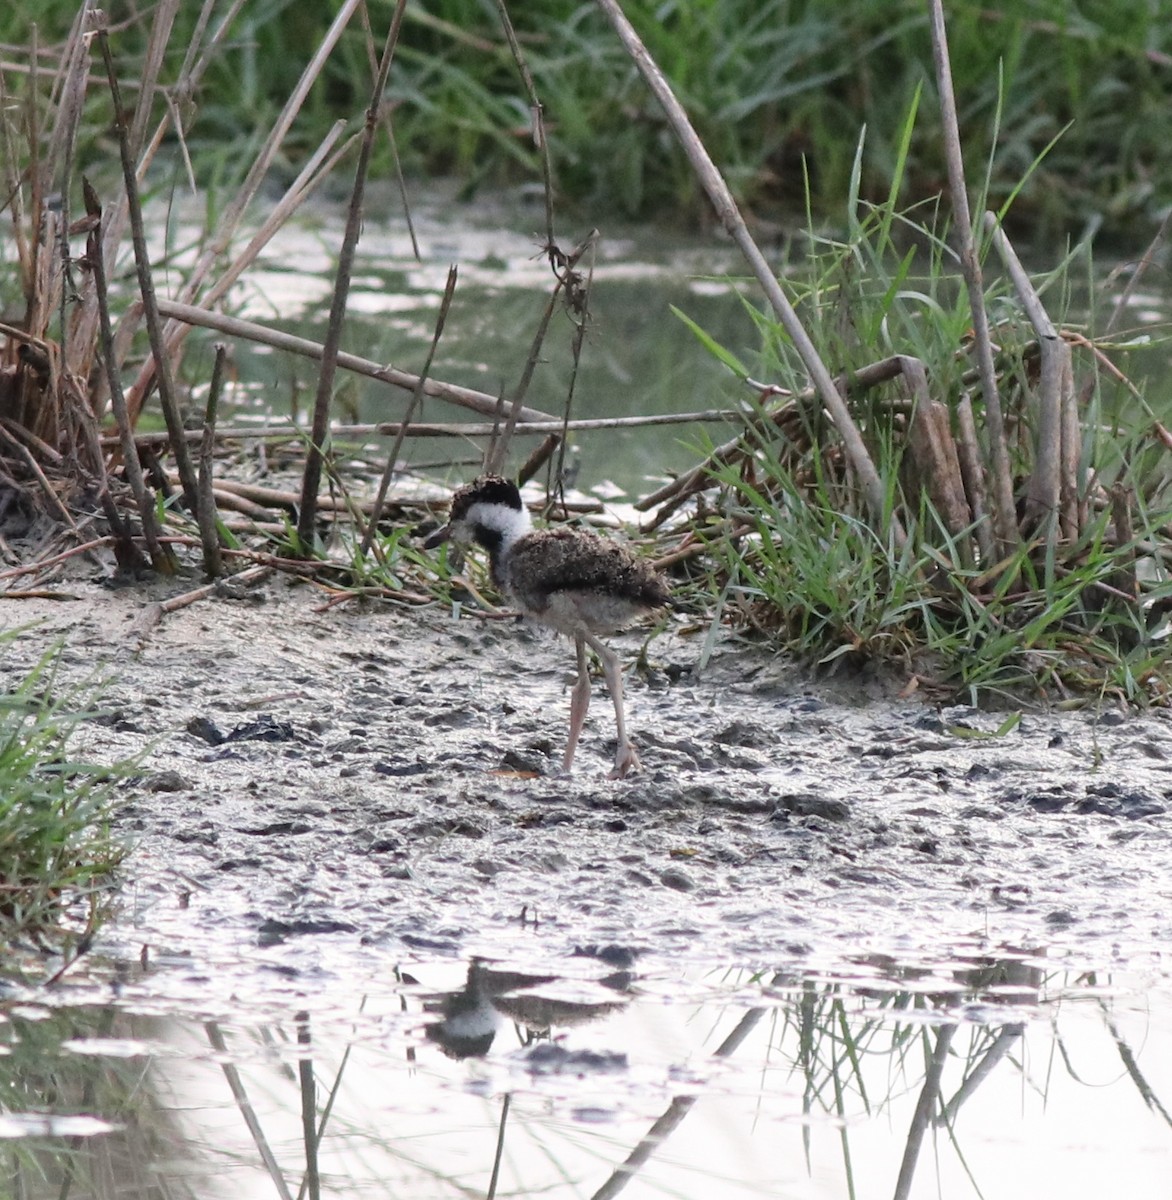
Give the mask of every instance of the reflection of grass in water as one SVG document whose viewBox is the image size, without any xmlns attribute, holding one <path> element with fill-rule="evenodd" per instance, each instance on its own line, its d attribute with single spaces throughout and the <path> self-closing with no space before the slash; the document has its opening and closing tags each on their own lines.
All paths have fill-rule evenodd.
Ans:
<svg viewBox="0 0 1172 1200">
<path fill-rule="evenodd" d="M 11 1014 L 5 1044 L 8 1053 L 0 1058 L 0 1111 L 46 1115 L 94 1114 L 115 1126 L 114 1132 L 92 1137 L 32 1137 L 6 1142 L 0 1153 L 0 1171 L 10 1182 L 15 1196 L 28 1198 L 86 1196 L 135 1200 L 158 1196 L 158 1163 L 172 1160 L 181 1139 L 170 1111 L 156 1103 L 150 1084 L 152 1062 L 149 1056 L 122 1057 L 61 1052 L 61 1042 L 71 1039 L 134 1036 L 114 1008 L 91 1008 L 44 1012 L 31 1019 Z M 179 1176 L 168 1180 L 169 1195 L 176 1199 L 196 1195 Z"/>
<path fill-rule="evenodd" d="M 924 1142 L 942 1130 L 954 1161 L 966 1172 L 963 1109 L 998 1072 L 1019 1072 L 1030 1092 L 1047 1101 L 1058 1062 L 1083 1086 L 1062 1036 L 1054 1006 L 1051 1048 L 1040 1080 L 1028 1068 L 1021 1007 L 1059 998 L 1088 980 L 1040 973 L 1016 962 L 960 972 L 954 981 L 892 969 L 893 983 L 758 976 L 735 989 L 740 996 L 757 987 L 767 1004 L 720 1011 L 697 1041 L 708 1046 L 711 1080 L 673 1096 L 670 1076 L 663 1085 L 665 1108 L 640 1136 L 575 1121 L 549 1106 L 548 1097 L 506 1084 L 486 1090 L 480 1115 L 461 1122 L 439 1105 L 434 1133 L 409 1117 L 411 1098 L 397 1100 L 408 1065 L 396 1057 L 373 1065 L 386 1083 L 372 1102 L 370 1064 L 354 1065 L 348 1040 L 309 1026 L 309 1019 L 255 1028 L 197 1027 L 187 1056 L 200 1060 L 200 1028 L 219 1052 L 209 1080 L 224 1072 L 229 1086 L 171 1096 L 149 1060 L 56 1054 L 60 1040 L 72 1036 L 158 1035 L 159 1029 L 100 1010 L 56 1015 L 44 1021 L 17 1023 L 13 1054 L 0 1061 L 0 1108 L 85 1112 L 125 1124 L 124 1131 L 88 1141 L 20 1144 L 0 1159 L 31 1197 L 80 1193 L 84 1182 L 96 1197 L 139 1198 L 157 1194 L 159 1164 L 183 1162 L 179 1179 L 164 1175 L 172 1188 L 184 1177 L 198 1181 L 236 1168 L 267 1173 L 277 1194 L 304 1200 L 359 1191 L 373 1182 L 423 1193 L 485 1197 L 499 1152 L 498 1194 L 559 1194 L 615 1198 L 634 1177 L 666 1195 L 698 1196 L 745 1182 L 735 1161 L 692 1160 L 686 1127 L 697 1102 L 721 1105 L 721 1062 L 762 1065 L 760 1113 L 787 1118 L 769 1099 L 769 1078 L 788 1073 L 801 1083 L 793 1115 L 800 1114 L 807 1172 L 815 1170 L 817 1130 L 830 1127 L 839 1141 L 847 1196 L 894 1166 L 861 1158 L 851 1140 L 859 1117 L 910 1117 L 902 1163 L 890 1183 L 896 1198 L 909 1194 Z M 1148 1107 L 1168 1120 L 1163 1100 L 1149 1085 L 1107 1002 L 1100 1000 L 1105 1027 L 1131 1081 Z M 209 1114 L 234 1114 L 239 1136 L 229 1128 L 195 1143 L 189 1127 L 180 1133 L 168 1111 L 196 1095 Z M 671 1142 L 678 1139 L 689 1173 L 683 1185 L 673 1173 Z M 951 1015 L 976 1003 L 991 1021 L 957 1023 Z M 1001 1024 L 993 1023 L 1008 984 L 1013 1007 Z M 411 1076 L 422 1080 L 430 1073 L 414 1061 L 412 1042 L 407 1056 Z M 437 1076 L 427 1080 L 429 1104 L 444 1085 Z M 983 1183 L 974 1167 L 969 1178 L 978 1197 Z M 640 1095 L 635 1076 L 617 1083 Z M 696 1013 L 707 1022 L 715 1010 L 706 1003 Z M 709 1077 L 702 1061 L 696 1078 Z"/>
</svg>

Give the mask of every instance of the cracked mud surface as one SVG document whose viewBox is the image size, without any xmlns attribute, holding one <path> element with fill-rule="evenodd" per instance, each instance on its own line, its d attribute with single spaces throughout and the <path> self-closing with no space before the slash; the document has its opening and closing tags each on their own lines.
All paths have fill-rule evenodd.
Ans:
<svg viewBox="0 0 1172 1200">
<path fill-rule="evenodd" d="M 326 989 L 404 959 L 516 950 L 518 929 L 547 956 L 588 944 L 622 943 L 647 955 L 719 965 L 834 969 L 874 954 L 918 964 L 1006 945 L 1094 966 L 1155 966 L 1172 927 L 1172 719 L 1166 712 L 1027 712 L 1005 737 L 963 736 L 963 730 L 995 732 L 1005 715 L 933 706 L 857 682 L 812 683 L 780 659 L 726 640 L 699 674 L 702 634 L 676 627 L 649 645 L 647 671 L 628 673 L 628 720 L 645 772 L 624 782 L 606 779 L 614 748 L 613 710 L 599 678 L 573 776 L 558 775 L 573 677 L 573 649 L 563 640 L 517 623 L 354 605 L 323 609 L 323 594 L 277 580 L 249 599 L 197 602 L 142 633 L 145 606 L 192 585 L 114 590 L 79 584 L 73 601 L 0 600 L 0 625 L 42 620 L 6 652 L 4 674 L 14 680 L 60 637 L 66 678 L 109 675 L 102 718 L 85 726 L 75 748 L 100 761 L 142 755 L 116 821 L 131 842 L 122 915 L 107 937 L 120 952 L 175 963 L 186 987 L 214 995 L 245 986 L 260 993 L 315 979 Z M 638 632 L 612 640 L 630 663 L 641 644 Z"/>
</svg>

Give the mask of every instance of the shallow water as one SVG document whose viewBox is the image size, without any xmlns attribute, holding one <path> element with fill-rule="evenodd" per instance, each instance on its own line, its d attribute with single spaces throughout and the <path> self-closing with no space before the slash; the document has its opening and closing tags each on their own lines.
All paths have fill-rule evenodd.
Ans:
<svg viewBox="0 0 1172 1200">
<path fill-rule="evenodd" d="M 427 356 L 449 267 L 457 264 L 460 278 L 430 376 L 495 395 L 512 396 L 525 369 L 554 280 L 541 248 L 544 214 L 540 205 L 518 206 L 499 198 L 461 207 L 440 191 L 418 201 L 412 213 L 421 257 L 417 260 L 397 205 L 374 205 L 358 247 L 343 349 L 412 372 L 420 371 Z M 671 311 L 675 305 L 741 357 L 760 344 L 753 322 L 734 294 L 741 264 L 725 241 L 618 226 L 600 231 L 589 294 L 590 322 L 576 377 L 573 368 L 574 323 L 559 304 L 545 337 L 525 404 L 561 419 L 572 387 L 572 416 L 594 418 L 735 409 L 750 396 Z M 233 294 L 234 312 L 322 342 L 345 213 L 324 204 L 282 230 Z M 566 463 L 585 486 L 647 494 L 649 481 L 692 466 L 705 436 L 719 442 L 731 436 L 725 424 L 714 423 L 575 433 Z M 317 364 L 237 341 L 236 376 L 221 423 L 267 422 L 293 411 L 304 417 L 313 403 Z M 342 373 L 332 409 L 335 421 L 352 424 L 399 420 L 408 406 L 408 392 Z M 414 463 L 480 460 L 484 443 L 444 439 L 408 439 L 403 458 Z M 437 422 L 484 421 L 485 417 L 427 398 L 412 420 Z M 207 378 L 213 338 L 197 330 L 186 369 L 192 378 Z M 558 231 L 567 252 L 587 230 Z M 541 440 L 524 434 L 517 455 L 521 461 Z"/>
<path fill-rule="evenodd" d="M 16 1004 L 3 1027 L 6 1114 L 0 1153 L 20 1196 L 235 1197 L 317 1195 L 335 1196 L 776 1197 L 1090 1196 L 1166 1197 L 1172 1130 L 1164 1104 L 1172 1095 L 1171 994 L 1136 978 L 1072 975 L 1028 956 L 936 963 L 921 973 L 863 961 L 848 978 L 767 970 L 680 971 L 609 946 L 604 960 L 584 955 L 543 963 L 419 961 L 374 975 L 348 996 L 306 994 L 304 1010 L 250 1015 L 246 1004 L 220 1015 L 178 1016 L 157 1003 L 150 970 L 124 972 L 113 1001 Z"/>
</svg>

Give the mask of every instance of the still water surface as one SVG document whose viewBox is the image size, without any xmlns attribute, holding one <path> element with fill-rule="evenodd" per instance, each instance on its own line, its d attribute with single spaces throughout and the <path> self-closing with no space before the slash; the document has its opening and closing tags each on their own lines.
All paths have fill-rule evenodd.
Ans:
<svg viewBox="0 0 1172 1200">
<path fill-rule="evenodd" d="M 408 970 L 387 966 L 348 998 L 305 996 L 306 1009 L 251 1018 L 243 1001 L 235 1011 L 184 1015 L 153 1000 L 151 972 L 126 972 L 109 1003 L 17 1004 L 3 1023 L 4 1159 L 14 1196 L 175 1197 L 361 1196 L 754 1197 L 836 1200 L 841 1197 L 1166 1197 L 1172 1154 L 1172 998 L 1163 984 L 1054 970 L 1045 960 L 1020 956 L 900 968 L 889 962 L 860 962 L 853 977 L 774 972 L 670 970 L 612 948 L 535 968 L 502 962 L 419 961 Z"/>
</svg>

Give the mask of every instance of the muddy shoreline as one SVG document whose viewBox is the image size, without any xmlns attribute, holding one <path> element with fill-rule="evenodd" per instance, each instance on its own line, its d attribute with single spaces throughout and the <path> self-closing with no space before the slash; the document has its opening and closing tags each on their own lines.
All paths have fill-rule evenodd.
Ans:
<svg viewBox="0 0 1172 1200">
<path fill-rule="evenodd" d="M 766 652 L 726 639 L 699 674 L 702 635 L 678 625 L 650 643 L 646 672 L 628 674 L 628 720 L 646 769 L 630 781 L 606 779 L 614 748 L 613 712 L 599 679 L 573 776 L 558 775 L 573 673 L 573 650 L 558 638 L 520 624 L 360 604 L 324 608 L 321 592 L 276 579 L 243 598 L 197 602 L 142 633 L 145 606 L 190 584 L 110 589 L 89 582 L 70 586 L 71 600 L 0 600 L 0 625 L 38 623 L 8 650 L 5 673 L 28 669 L 53 639 L 64 643 L 60 667 L 68 679 L 106 675 L 105 715 L 86 726 L 75 749 L 103 762 L 140 755 L 140 775 L 127 786 L 117 825 L 132 841 L 121 915 L 104 939 L 113 952 L 171 963 L 209 999 L 246 986 L 251 994 L 336 986 L 404 960 L 478 954 L 564 955 L 583 945 L 620 944 L 653 961 L 836 970 L 881 956 L 924 964 L 1010 949 L 1078 966 L 1158 969 L 1172 926 L 1172 717 L 1165 712 L 1026 712 L 1012 733 L 989 738 L 1005 715 L 931 706 L 857 681 L 817 683 Z M 630 662 L 642 644 L 638 631 L 615 641 Z"/>
</svg>

